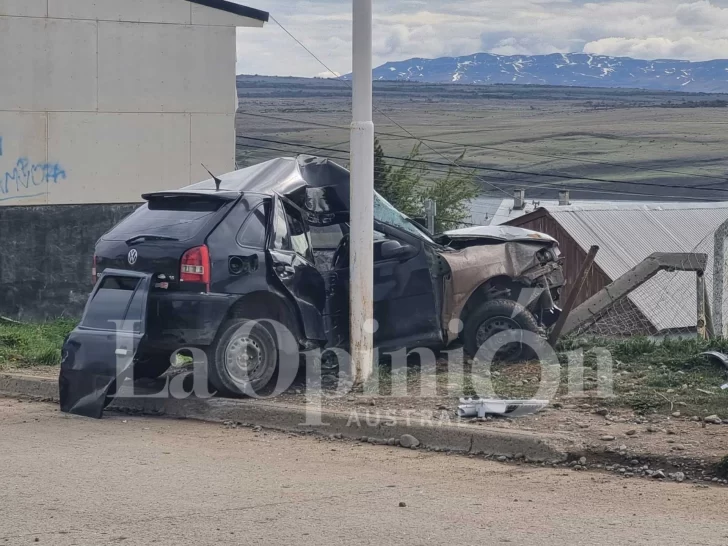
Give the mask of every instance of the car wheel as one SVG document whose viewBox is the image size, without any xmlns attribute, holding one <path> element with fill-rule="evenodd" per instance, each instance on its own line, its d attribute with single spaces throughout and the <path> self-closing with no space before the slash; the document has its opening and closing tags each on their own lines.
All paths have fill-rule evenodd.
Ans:
<svg viewBox="0 0 728 546">
<path fill-rule="evenodd" d="M 208 351 L 208 378 L 212 386 L 221 394 L 234 395 L 260 393 L 271 381 L 277 368 L 278 354 L 275 338 L 266 326 L 253 320 L 237 318 L 226 321 L 220 329 L 215 342 Z"/>
<path fill-rule="evenodd" d="M 463 335 L 466 352 L 471 356 L 475 356 L 482 345 L 490 338 L 497 334 L 507 331 L 525 331 L 533 333 L 540 333 L 540 328 L 533 314 L 520 304 L 512 300 L 496 299 L 484 303 L 473 312 L 465 324 Z M 504 345 L 495 355 L 497 359 L 511 361 L 530 357 L 532 353 L 527 345 L 515 342 Z"/>
</svg>

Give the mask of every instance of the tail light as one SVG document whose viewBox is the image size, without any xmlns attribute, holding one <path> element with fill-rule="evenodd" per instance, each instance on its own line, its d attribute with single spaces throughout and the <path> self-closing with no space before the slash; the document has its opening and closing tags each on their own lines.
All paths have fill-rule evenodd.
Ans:
<svg viewBox="0 0 728 546">
<path fill-rule="evenodd" d="M 96 255 L 93 256 L 92 275 L 92 281 L 94 286 L 96 285 L 97 281 L 97 259 Z"/>
<path fill-rule="evenodd" d="M 209 251 L 207 245 L 204 245 L 187 250 L 181 258 L 180 282 L 187 282 L 204 283 L 208 292 L 210 288 L 210 264 Z"/>
</svg>

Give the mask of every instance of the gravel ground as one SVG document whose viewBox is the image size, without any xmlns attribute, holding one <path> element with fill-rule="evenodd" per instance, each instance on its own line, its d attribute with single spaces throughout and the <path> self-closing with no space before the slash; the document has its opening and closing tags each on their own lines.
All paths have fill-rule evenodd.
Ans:
<svg viewBox="0 0 728 546">
<path fill-rule="evenodd" d="M 728 543 L 728 525 L 725 521 L 726 489 L 648 480 L 629 480 L 609 474 L 498 463 L 444 454 L 185 421 L 109 415 L 99 421 L 61 414 L 54 405 L 0 399 L 0 544 L 100 545 L 104 544 L 159 545 L 240 543 L 245 544 L 381 544 L 510 543 L 522 545 L 603 544 L 663 545 L 667 542 L 690 545 L 722 545 Z"/>
</svg>

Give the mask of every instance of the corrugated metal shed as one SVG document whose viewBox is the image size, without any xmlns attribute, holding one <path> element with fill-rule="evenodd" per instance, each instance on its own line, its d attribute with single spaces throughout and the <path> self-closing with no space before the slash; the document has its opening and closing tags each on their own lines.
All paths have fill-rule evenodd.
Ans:
<svg viewBox="0 0 728 546">
<path fill-rule="evenodd" d="M 547 200 L 545 199 L 533 200 L 526 199 L 525 205 L 523 209 L 514 209 L 514 199 L 495 196 L 484 196 L 477 197 L 470 202 L 469 207 L 471 216 L 469 223 L 476 225 L 498 225 L 506 223 L 531 213 L 540 208 L 549 208 L 559 206 L 558 200 Z M 580 201 L 572 201 L 572 205 L 599 205 L 604 203 L 604 201 L 578 200 Z M 642 202 L 627 202 L 624 204 L 639 204 Z"/>
<path fill-rule="evenodd" d="M 470 211 L 470 215 L 469 223 L 476 225 L 494 225 L 501 224 L 495 219 L 504 215 L 500 211 L 504 204 L 510 201 L 512 206 L 513 200 L 506 199 L 495 197 L 479 196 L 471 201 L 469 205 Z M 504 222 L 509 219 L 506 214 Z"/>
<path fill-rule="evenodd" d="M 500 225 L 534 211 L 541 206 L 550 205 L 558 205 L 558 201 L 532 200 L 527 200 L 523 209 L 514 209 L 514 198 L 507 198 L 488 196 L 479 196 L 472 200 L 469 205 L 471 214 L 470 223 L 476 225 Z"/>
<path fill-rule="evenodd" d="M 542 207 L 585 252 L 592 245 L 599 245 L 600 249 L 596 259 L 597 264 L 613 281 L 654 252 L 704 252 L 710 256 L 706 277 L 710 288 L 712 280 L 713 236 L 716 229 L 728 219 L 728 202 L 716 203 L 612 203 Z M 696 291 L 694 274 L 683 272 L 663 272 L 631 294 L 630 299 L 658 331 L 694 328 L 696 323 Z"/>
</svg>

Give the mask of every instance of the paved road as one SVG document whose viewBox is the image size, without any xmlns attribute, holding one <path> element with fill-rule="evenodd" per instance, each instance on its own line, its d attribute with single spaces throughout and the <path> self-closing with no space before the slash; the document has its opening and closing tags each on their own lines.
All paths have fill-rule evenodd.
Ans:
<svg viewBox="0 0 728 546">
<path fill-rule="evenodd" d="M 464 457 L 241 429 L 184 421 L 113 416 L 97 421 L 60 414 L 53 405 L 0 399 L 0 544 L 122 545 L 313 544 L 436 544 L 469 545 L 500 544 L 551 546 L 637 544 L 724 545 L 728 543 L 728 490 L 621 478 L 600 474 L 497 464 Z"/>
</svg>

